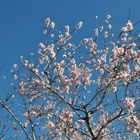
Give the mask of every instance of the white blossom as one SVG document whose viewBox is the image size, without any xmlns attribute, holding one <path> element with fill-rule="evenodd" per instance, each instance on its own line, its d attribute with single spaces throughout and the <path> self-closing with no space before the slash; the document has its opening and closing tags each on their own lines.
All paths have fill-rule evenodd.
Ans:
<svg viewBox="0 0 140 140">
<path fill-rule="evenodd" d="M 107 19 L 110 19 L 111 17 L 111 15 L 107 15 Z"/>
<path fill-rule="evenodd" d="M 52 22 L 50 24 L 51 29 L 54 29 L 55 28 L 55 24 L 56 23 Z"/>
<path fill-rule="evenodd" d="M 78 24 L 77 23 L 76 29 L 80 29 L 82 27 L 83 23 L 81 20 Z"/>
<path fill-rule="evenodd" d="M 65 27 L 66 32 L 69 32 L 70 30 L 69 26 L 67 24 Z"/>
<path fill-rule="evenodd" d="M 50 18 L 46 18 L 45 21 L 45 25 L 48 27 L 50 23 Z"/>
<path fill-rule="evenodd" d="M 134 30 L 133 29 L 133 25 L 131 21 L 129 19 L 126 25 L 128 31 Z"/>
</svg>

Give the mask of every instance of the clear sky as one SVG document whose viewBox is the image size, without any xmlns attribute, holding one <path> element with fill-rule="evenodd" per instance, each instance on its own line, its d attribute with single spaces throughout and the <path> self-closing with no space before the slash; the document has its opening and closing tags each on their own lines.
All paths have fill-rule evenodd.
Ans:
<svg viewBox="0 0 140 140">
<path fill-rule="evenodd" d="M 79 20 L 81 20 L 85 23 L 86 29 L 91 28 L 91 26 L 94 22 L 93 17 L 97 15 L 103 19 L 107 14 L 111 14 L 113 18 L 112 17 L 113 24 L 117 29 L 124 24 L 127 18 L 128 14 L 129 8 L 131 8 L 131 15 L 132 19 L 136 20 L 140 20 L 140 0 L 0 0 L 0 67 L 4 63 L 6 64 L 3 69 L 4 73 L 8 73 L 13 64 L 17 62 L 20 55 L 26 56 L 30 52 L 34 52 L 37 50 L 39 42 L 40 42 L 43 36 L 43 22 L 46 17 L 49 17 L 56 22 L 57 26 L 61 28 L 66 24 L 72 25 L 76 25 Z M 3 84 L 0 79 L 0 90 L 5 94 L 2 89 L 3 89 Z M 5 86 L 5 90 L 7 89 Z M 90 22 L 90 27 L 89 25 Z"/>
<path fill-rule="evenodd" d="M 45 17 L 50 17 L 54 21 L 55 21 L 57 26 L 61 28 L 67 24 L 72 26 L 76 25 L 78 21 L 82 20 L 84 23 L 84 29 L 89 30 L 93 30 L 92 26 L 94 23 L 93 17 L 97 15 L 99 17 L 103 19 L 109 13 L 112 17 L 113 26 L 119 29 L 120 27 L 124 25 L 127 19 L 128 15 L 129 8 L 131 8 L 131 18 L 135 21 L 140 20 L 140 0 L 0 0 L 0 68 L 3 63 L 6 65 L 2 68 L 2 72 L 8 76 L 10 76 L 10 70 L 13 64 L 19 62 L 19 56 L 24 55 L 22 56 L 27 56 L 31 52 L 35 52 L 38 48 L 38 43 L 42 40 L 43 36 L 43 25 Z M 7 85 L 7 81 L 3 82 L 0 78 L 0 98 L 9 92 L 10 90 Z M 1 75 L 1 70 L 0 73 Z"/>
</svg>

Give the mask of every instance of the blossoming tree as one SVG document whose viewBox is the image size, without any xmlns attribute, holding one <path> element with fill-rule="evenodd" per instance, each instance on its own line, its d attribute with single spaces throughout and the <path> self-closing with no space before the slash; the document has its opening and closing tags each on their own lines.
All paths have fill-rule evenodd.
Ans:
<svg viewBox="0 0 140 140">
<path fill-rule="evenodd" d="M 31 53 L 28 58 L 21 57 L 21 64 L 14 64 L 12 74 L 16 81 L 11 85 L 15 92 L 10 95 L 5 99 L 0 99 L 1 110 L 5 111 L 4 115 L 7 119 L 7 121 L 3 121 L 3 126 L 0 133 L 1 139 L 4 137 L 5 128 L 10 131 L 14 131 L 12 138 L 18 139 L 41 140 L 111 140 L 140 139 L 140 117 L 139 113 L 140 87 L 140 55 L 139 36 L 135 29 L 136 24 L 133 24 L 130 19 L 121 30 L 119 35 L 115 35 L 110 21 L 111 16 L 109 15 L 105 18 L 105 23 L 94 30 L 95 34 L 90 38 L 85 38 L 79 41 L 75 39 L 73 34 L 77 32 L 81 28 L 83 23 L 80 21 L 74 29 L 70 29 L 68 25 L 65 26 L 65 31 L 56 30 L 55 23 L 50 20 L 51 19 L 46 17 L 44 33 L 45 38 L 39 45 L 38 53 L 36 54 Z M 94 20 L 99 20 L 96 16 Z"/>
</svg>

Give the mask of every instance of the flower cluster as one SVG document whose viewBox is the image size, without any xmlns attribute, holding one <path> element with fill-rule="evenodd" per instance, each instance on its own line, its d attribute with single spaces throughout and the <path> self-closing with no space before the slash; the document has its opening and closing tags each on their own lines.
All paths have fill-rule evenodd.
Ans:
<svg viewBox="0 0 140 140">
<path fill-rule="evenodd" d="M 39 42 L 38 55 L 31 53 L 27 59 L 21 58 L 23 69 L 20 69 L 20 65 L 14 64 L 12 74 L 17 83 L 13 86 L 17 94 L 11 100 L 17 99 L 22 105 L 20 111 L 24 120 L 23 127 L 27 129 L 29 134 L 33 133 L 33 129 L 36 133 L 36 138 L 32 139 L 46 139 L 46 134 L 49 139 L 97 139 L 106 140 L 126 137 L 131 140 L 130 136 L 139 128 L 139 121 L 136 115 L 137 111 L 133 110 L 137 107 L 135 103 L 139 96 L 140 66 L 140 55 L 138 39 L 134 33 L 133 35 L 134 27 L 132 21 L 129 19 L 124 28 L 122 28 L 118 37 L 114 36 L 113 27 L 111 23 L 111 15 L 107 15 L 104 23 L 92 30 L 94 35 L 80 39 L 80 36 L 75 39 L 73 35 L 75 33 L 83 26 L 83 22 L 81 21 L 72 29 L 69 25 L 65 25 L 63 30 L 61 31 L 57 29 L 55 23 L 49 18 L 45 18 L 44 40 L 40 44 Z M 126 132 L 126 127 L 135 130 Z M 94 17 L 98 24 L 98 17 Z M 128 120 L 125 123 L 124 120 Z"/>
</svg>

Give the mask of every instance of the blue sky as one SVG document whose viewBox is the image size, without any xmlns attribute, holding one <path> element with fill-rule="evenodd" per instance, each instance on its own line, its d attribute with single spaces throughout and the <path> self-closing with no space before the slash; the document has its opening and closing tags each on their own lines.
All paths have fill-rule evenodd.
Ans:
<svg viewBox="0 0 140 140">
<path fill-rule="evenodd" d="M 5 63 L 3 70 L 4 73 L 9 74 L 10 69 L 14 63 L 16 63 L 21 55 L 25 56 L 31 52 L 35 52 L 37 50 L 39 42 L 43 39 L 43 22 L 46 17 L 49 17 L 56 22 L 57 26 L 62 27 L 67 24 L 75 26 L 80 19 L 85 23 L 84 26 L 86 30 L 93 30 L 92 25 L 94 25 L 93 18 L 96 15 L 103 19 L 107 14 L 111 14 L 113 18 L 112 19 L 113 25 L 117 28 L 124 24 L 127 19 L 128 13 L 129 8 L 131 8 L 131 15 L 132 19 L 136 20 L 140 20 L 139 10 L 140 0 L 0 0 L 0 66 Z M 4 94 L 8 88 L 3 86 L 4 83 L 0 80 L 0 90 Z"/>
<path fill-rule="evenodd" d="M 10 76 L 10 70 L 13 64 L 19 62 L 19 56 L 24 55 L 22 56 L 27 56 L 31 52 L 37 52 L 39 42 L 43 39 L 43 22 L 46 17 L 50 17 L 54 21 L 55 21 L 58 27 L 63 28 L 64 25 L 68 24 L 72 26 L 76 25 L 78 21 L 82 20 L 84 23 L 84 29 L 85 29 L 82 33 L 88 34 L 86 30 L 93 30 L 92 25 L 94 26 L 94 22 L 93 17 L 97 15 L 99 17 L 103 20 L 106 15 L 108 14 L 112 15 L 112 21 L 114 27 L 119 29 L 126 22 L 128 14 L 129 8 L 131 8 L 131 16 L 134 21 L 140 20 L 140 0 L 0 0 L 0 67 L 4 63 L 6 64 L 1 71 L 8 76 Z M 6 94 L 11 90 L 6 79 L 4 82 L 0 79 L 0 98 Z"/>
</svg>

